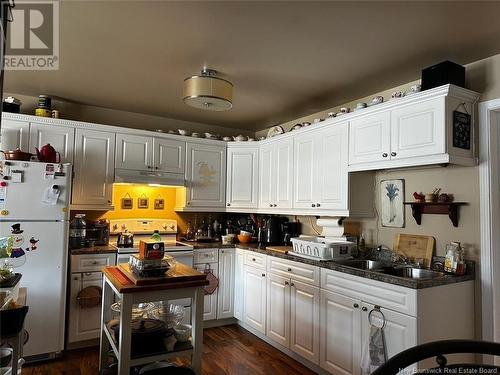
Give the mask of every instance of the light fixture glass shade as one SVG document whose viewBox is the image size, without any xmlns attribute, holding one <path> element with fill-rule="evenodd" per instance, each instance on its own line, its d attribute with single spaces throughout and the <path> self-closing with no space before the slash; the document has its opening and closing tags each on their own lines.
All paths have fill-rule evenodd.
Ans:
<svg viewBox="0 0 500 375">
<path fill-rule="evenodd" d="M 183 99 L 186 104 L 196 108 L 214 111 L 224 111 L 232 108 L 232 96 L 233 86 L 231 82 L 213 75 L 202 75 L 189 77 L 184 80 L 184 86 Z"/>
</svg>

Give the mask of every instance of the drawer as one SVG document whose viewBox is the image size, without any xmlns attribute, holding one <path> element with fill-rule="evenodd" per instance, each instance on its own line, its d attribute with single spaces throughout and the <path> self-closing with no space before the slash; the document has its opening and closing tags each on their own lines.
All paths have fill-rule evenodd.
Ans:
<svg viewBox="0 0 500 375">
<path fill-rule="evenodd" d="M 321 288 L 327 290 L 331 291 L 366 302 L 393 310 L 407 315 L 416 316 L 417 310 L 417 289 L 406 288 L 401 286 L 352 275 L 345 273 L 322 268 L 320 272 L 321 274 Z"/>
<path fill-rule="evenodd" d="M 267 259 L 267 271 L 284 277 L 288 277 L 292 279 L 320 287 L 320 271 L 319 267 L 302 263 L 279 258 L 277 257 L 269 256 Z"/>
<path fill-rule="evenodd" d="M 115 265 L 116 261 L 116 254 L 96 254 L 88 255 L 90 254 L 74 255 L 71 256 L 71 273 L 80 272 L 92 272 L 101 271 L 103 267 Z"/>
<path fill-rule="evenodd" d="M 211 249 L 198 249 L 194 251 L 194 262 L 195 264 L 200 263 L 211 263 L 218 262 L 218 248 L 213 248 Z"/>
<path fill-rule="evenodd" d="M 244 256 L 244 264 L 265 270 L 266 268 L 266 255 L 250 251 L 245 251 Z"/>
</svg>

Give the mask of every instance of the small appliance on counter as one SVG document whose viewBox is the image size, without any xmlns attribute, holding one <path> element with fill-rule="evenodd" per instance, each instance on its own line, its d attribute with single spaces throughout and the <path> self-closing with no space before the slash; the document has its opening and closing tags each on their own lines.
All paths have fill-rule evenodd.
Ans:
<svg viewBox="0 0 500 375">
<path fill-rule="evenodd" d="M 118 233 L 117 240 L 117 247 L 120 248 L 133 248 L 134 246 L 134 235 L 126 229 L 122 232 Z"/>
<path fill-rule="evenodd" d="M 300 222 L 283 222 L 282 225 L 283 241 L 283 245 L 287 246 L 291 246 L 292 244 L 291 239 L 300 235 Z"/>
<path fill-rule="evenodd" d="M 102 219 L 95 221 L 86 221 L 86 240 L 87 246 L 91 246 L 92 244 L 96 246 L 105 246 L 109 245 L 110 227 L 109 221 L 106 219 Z"/>
<path fill-rule="evenodd" d="M 265 244 L 270 244 L 275 245 L 282 244 L 283 242 L 282 226 L 283 218 L 276 216 L 270 216 L 264 220 L 263 225 L 259 230 L 258 238 L 260 243 Z"/>
</svg>

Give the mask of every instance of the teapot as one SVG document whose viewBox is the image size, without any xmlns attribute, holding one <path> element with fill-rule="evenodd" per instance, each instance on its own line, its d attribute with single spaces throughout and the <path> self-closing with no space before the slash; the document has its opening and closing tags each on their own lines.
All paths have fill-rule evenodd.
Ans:
<svg viewBox="0 0 500 375">
<path fill-rule="evenodd" d="M 37 157 L 40 162 L 51 163 L 60 163 L 60 153 L 55 150 L 50 144 L 45 144 L 39 151 L 39 149 L 35 147 L 36 153 L 37 153 Z"/>
</svg>

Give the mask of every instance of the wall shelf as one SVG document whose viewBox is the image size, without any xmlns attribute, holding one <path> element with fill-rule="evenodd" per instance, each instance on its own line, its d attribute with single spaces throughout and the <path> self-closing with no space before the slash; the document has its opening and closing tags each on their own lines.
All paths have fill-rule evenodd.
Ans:
<svg viewBox="0 0 500 375">
<path fill-rule="evenodd" d="M 449 217 L 454 227 L 458 227 L 458 208 L 462 205 L 466 205 L 466 202 L 450 202 L 442 203 L 438 202 L 434 203 L 422 202 L 404 202 L 405 205 L 410 205 L 412 209 L 412 214 L 417 224 L 421 226 L 421 218 L 422 214 L 447 214 Z"/>
</svg>

